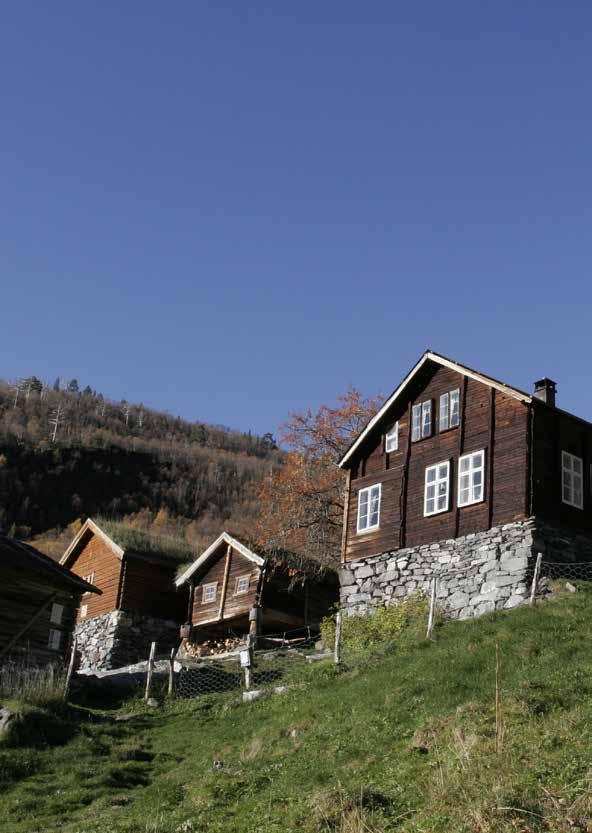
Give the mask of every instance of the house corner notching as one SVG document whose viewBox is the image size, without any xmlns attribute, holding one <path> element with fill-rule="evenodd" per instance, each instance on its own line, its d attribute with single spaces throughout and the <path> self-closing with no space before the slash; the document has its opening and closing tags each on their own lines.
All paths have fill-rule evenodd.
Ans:
<svg viewBox="0 0 592 833">
<path fill-rule="evenodd" d="M 528 597 L 534 562 L 539 551 L 552 560 L 592 560 L 592 425 L 555 407 L 555 383 L 545 378 L 531 395 L 428 351 L 348 449 L 340 463 L 348 477 L 342 546 L 341 603 L 347 613 L 362 612 L 420 591 L 429 592 L 433 577 L 437 579 L 438 604 L 453 617 L 464 618 L 518 605 Z"/>
</svg>

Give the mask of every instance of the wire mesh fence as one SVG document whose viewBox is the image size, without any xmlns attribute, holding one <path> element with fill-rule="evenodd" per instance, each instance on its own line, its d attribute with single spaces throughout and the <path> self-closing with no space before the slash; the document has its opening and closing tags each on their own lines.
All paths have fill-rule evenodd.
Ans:
<svg viewBox="0 0 592 833">
<path fill-rule="evenodd" d="M 177 673 L 176 688 L 176 697 L 185 699 L 226 692 L 237 692 L 274 687 L 283 689 L 301 683 L 307 661 L 328 656 L 315 650 L 318 638 L 307 629 L 258 637 L 255 650 L 246 647 L 223 657 L 210 656 L 197 659 L 188 658 L 177 660 L 179 669 Z"/>
<path fill-rule="evenodd" d="M 558 562 L 542 560 L 536 588 L 536 592 L 537 596 L 544 595 L 552 591 L 554 582 L 576 582 L 581 581 L 592 582 L 592 561 L 584 562 Z"/>
</svg>

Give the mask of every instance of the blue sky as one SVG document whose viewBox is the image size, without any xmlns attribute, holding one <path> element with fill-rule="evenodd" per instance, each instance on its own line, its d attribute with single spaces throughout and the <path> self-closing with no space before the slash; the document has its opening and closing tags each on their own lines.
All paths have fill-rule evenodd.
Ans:
<svg viewBox="0 0 592 833">
<path fill-rule="evenodd" d="M 142 402 L 183 416 L 261 432 L 276 429 L 289 412 L 331 401 L 351 384 L 369 393 L 390 392 L 427 346 L 527 390 L 543 374 L 559 381 L 559 404 L 592 419 L 592 390 L 590 385 L 592 132 L 592 7 L 589 3 L 377 2 L 177 2 L 34 3 L 23 0 L 0 11 L 2 129 L 0 133 L 1 376 L 73 377 L 113 397 Z"/>
</svg>

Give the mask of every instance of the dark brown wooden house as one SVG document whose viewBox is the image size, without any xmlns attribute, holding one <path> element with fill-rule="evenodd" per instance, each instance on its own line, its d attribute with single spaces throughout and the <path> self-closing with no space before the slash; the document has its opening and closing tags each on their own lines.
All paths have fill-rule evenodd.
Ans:
<svg viewBox="0 0 592 833">
<path fill-rule="evenodd" d="M 339 464 L 347 474 L 342 560 L 345 565 L 385 554 L 432 546 L 433 564 L 439 568 L 436 543 L 449 542 L 439 557 L 455 561 L 481 546 L 484 553 L 491 540 L 498 549 L 498 561 L 510 560 L 513 550 L 528 548 L 549 557 L 587 558 L 592 555 L 592 496 L 590 475 L 592 463 L 592 424 L 556 407 L 556 384 L 548 378 L 538 381 L 532 395 L 428 350 L 347 450 Z M 516 524 L 528 522 L 529 538 L 517 544 Z M 491 597 L 495 605 L 513 606 L 517 600 Z M 516 583 L 518 596 L 527 578 L 525 574 Z M 355 584 L 356 596 L 365 596 L 359 582 Z M 496 535 L 473 539 L 491 530 L 500 531 Z M 465 553 L 450 541 L 465 542 Z M 476 590 L 480 605 L 484 599 L 480 589 Z M 494 593 L 487 585 L 485 595 Z"/>
<path fill-rule="evenodd" d="M 248 633 L 254 610 L 260 633 L 267 634 L 307 627 L 316 628 L 338 599 L 337 575 L 331 570 L 324 569 L 316 562 L 282 551 L 271 553 L 242 543 L 224 531 L 194 562 L 177 580 L 177 588 L 189 587 L 187 620 L 192 627 L 192 640 L 197 641 L 225 636 L 230 633 L 239 635 Z"/>
<path fill-rule="evenodd" d="M 177 591 L 174 582 L 179 563 L 193 556 L 186 543 L 149 535 L 117 522 L 101 522 L 101 526 L 88 518 L 59 562 L 102 590 L 102 595 L 97 598 L 87 595 L 83 597 L 77 615 L 76 633 L 82 656 L 82 667 L 110 668 L 146 659 L 152 641 L 156 641 L 158 654 L 164 656 L 178 641 L 178 626 L 184 619 L 187 603 L 182 593 Z"/>
<path fill-rule="evenodd" d="M 0 664 L 7 661 L 21 659 L 36 665 L 62 660 L 69 648 L 77 609 L 83 594 L 93 599 L 100 596 L 100 591 L 89 582 L 84 581 L 31 546 L 0 534 Z"/>
</svg>

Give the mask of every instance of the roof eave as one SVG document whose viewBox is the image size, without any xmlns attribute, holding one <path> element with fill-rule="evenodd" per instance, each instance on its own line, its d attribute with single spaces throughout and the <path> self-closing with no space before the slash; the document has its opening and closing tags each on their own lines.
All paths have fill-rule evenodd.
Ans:
<svg viewBox="0 0 592 833">
<path fill-rule="evenodd" d="M 354 454 L 371 432 L 381 421 L 411 381 L 428 361 L 432 361 L 490 386 L 514 398 L 527 403 L 532 402 L 532 397 L 524 392 L 496 380 L 431 351 L 427 350 L 403 380 L 399 386 L 388 399 L 350 446 L 337 465 L 341 468 L 348 468 L 347 464 Z"/>
<path fill-rule="evenodd" d="M 176 587 L 179 588 L 191 578 L 198 569 L 206 563 L 222 543 L 226 543 L 235 549 L 245 557 L 259 566 L 263 566 L 265 559 L 250 550 L 226 532 L 223 532 L 190 566 L 175 582 Z"/>
</svg>

